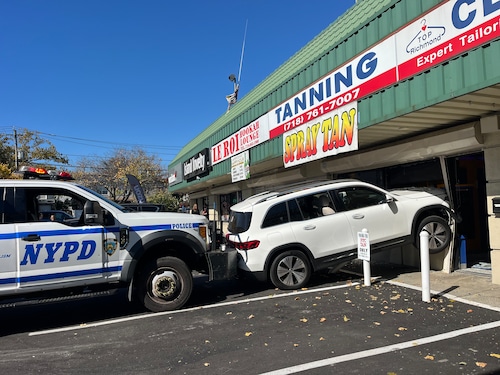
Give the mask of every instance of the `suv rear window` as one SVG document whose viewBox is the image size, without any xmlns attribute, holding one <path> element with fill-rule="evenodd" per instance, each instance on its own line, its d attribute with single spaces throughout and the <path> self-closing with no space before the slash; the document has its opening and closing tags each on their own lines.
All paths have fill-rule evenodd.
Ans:
<svg viewBox="0 0 500 375">
<path fill-rule="evenodd" d="M 228 231 L 232 233 L 240 233 L 244 232 L 248 230 L 251 222 L 252 212 L 241 212 L 231 211 L 228 226 Z"/>
</svg>

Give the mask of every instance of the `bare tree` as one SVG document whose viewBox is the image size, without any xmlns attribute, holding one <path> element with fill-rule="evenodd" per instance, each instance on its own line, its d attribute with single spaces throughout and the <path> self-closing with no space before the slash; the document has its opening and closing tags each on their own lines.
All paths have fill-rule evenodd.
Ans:
<svg viewBox="0 0 500 375">
<path fill-rule="evenodd" d="M 128 201 L 131 197 L 132 193 L 126 175 L 129 174 L 136 176 L 147 195 L 157 190 L 166 189 L 165 178 L 162 173 L 160 161 L 154 156 L 149 155 L 141 148 L 133 150 L 117 149 L 109 158 L 97 157 L 90 157 L 81 159 L 73 176 L 83 184 L 96 190 L 101 190 L 105 189 L 109 194 L 112 200 L 121 203 Z"/>
</svg>

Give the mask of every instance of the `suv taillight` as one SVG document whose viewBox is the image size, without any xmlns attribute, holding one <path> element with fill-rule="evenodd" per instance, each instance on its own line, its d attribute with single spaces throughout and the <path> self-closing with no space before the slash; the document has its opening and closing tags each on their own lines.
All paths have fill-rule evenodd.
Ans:
<svg viewBox="0 0 500 375">
<path fill-rule="evenodd" d="M 227 242 L 235 248 L 239 250 L 249 250 L 257 248 L 260 244 L 260 242 L 259 240 L 255 240 L 243 242 L 237 242 L 231 241 L 227 239 Z"/>
</svg>

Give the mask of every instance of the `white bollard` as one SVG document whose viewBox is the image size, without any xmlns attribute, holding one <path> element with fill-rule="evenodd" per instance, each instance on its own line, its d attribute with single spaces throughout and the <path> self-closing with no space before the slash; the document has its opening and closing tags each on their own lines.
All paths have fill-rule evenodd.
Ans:
<svg viewBox="0 0 500 375">
<path fill-rule="evenodd" d="M 370 261 L 366 260 L 363 260 L 363 264 L 364 282 L 364 286 L 371 286 L 371 272 Z"/>
<path fill-rule="evenodd" d="M 422 302 L 430 302 L 430 266 L 429 243 L 429 234 L 426 230 L 422 230 L 420 234 L 420 249 L 421 267 L 422 289 Z"/>
</svg>

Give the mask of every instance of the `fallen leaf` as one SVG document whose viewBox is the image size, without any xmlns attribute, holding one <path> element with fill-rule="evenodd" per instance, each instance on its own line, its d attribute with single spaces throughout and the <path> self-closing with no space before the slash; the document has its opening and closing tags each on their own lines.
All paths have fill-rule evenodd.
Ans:
<svg viewBox="0 0 500 375">
<path fill-rule="evenodd" d="M 430 355 L 428 355 L 424 357 L 424 359 L 429 360 L 434 360 L 434 356 Z"/>
<path fill-rule="evenodd" d="M 252 314 L 248 316 L 248 319 L 250 319 L 254 318 L 254 315 Z"/>
<path fill-rule="evenodd" d="M 206 345 L 207 344 L 211 342 L 209 340 L 205 340 Z"/>
<path fill-rule="evenodd" d="M 204 364 L 205 367 L 209 367 L 210 365 L 210 363 L 206 362 Z"/>
<path fill-rule="evenodd" d="M 374 325 L 380 326 L 381 324 L 382 323 L 376 322 L 374 322 Z"/>
<path fill-rule="evenodd" d="M 226 315 L 232 315 L 232 312 L 227 312 Z"/>
<path fill-rule="evenodd" d="M 407 331 L 408 329 L 404 327 L 399 327 L 398 330 L 401 331 Z"/>
<path fill-rule="evenodd" d="M 344 322 L 348 322 L 350 320 L 345 314 L 343 318 Z"/>
<path fill-rule="evenodd" d="M 481 367 L 479 368 L 483 368 L 487 366 L 487 363 L 481 362 L 476 362 L 476 366 Z"/>
<path fill-rule="evenodd" d="M 307 318 L 303 318 L 299 320 L 304 323 L 308 321 L 308 319 Z"/>
<path fill-rule="evenodd" d="M 252 334 L 252 332 L 246 332 L 245 335 L 247 337 L 251 336 Z"/>
<path fill-rule="evenodd" d="M 324 341 L 326 339 L 324 337 L 320 337 L 319 339 L 320 341 Z"/>
<path fill-rule="evenodd" d="M 467 312 L 467 313 L 471 313 L 474 311 L 472 309 L 468 309 Z"/>
<path fill-rule="evenodd" d="M 300 297 L 295 297 L 296 302 L 297 301 L 300 300 Z"/>
<path fill-rule="evenodd" d="M 298 347 L 300 345 L 296 343 L 293 344 L 294 347 Z"/>
<path fill-rule="evenodd" d="M 500 354 L 492 353 L 490 355 L 491 357 L 500 358 Z"/>
<path fill-rule="evenodd" d="M 396 294 L 396 295 L 390 297 L 391 300 L 398 300 L 401 296 L 400 294 Z"/>
<path fill-rule="evenodd" d="M 323 317 L 319 319 L 321 320 L 320 321 L 321 323 L 326 321 L 326 319 L 327 318 Z"/>
<path fill-rule="evenodd" d="M 352 301 L 351 300 L 347 300 L 344 302 L 348 303 L 352 303 Z"/>
</svg>

